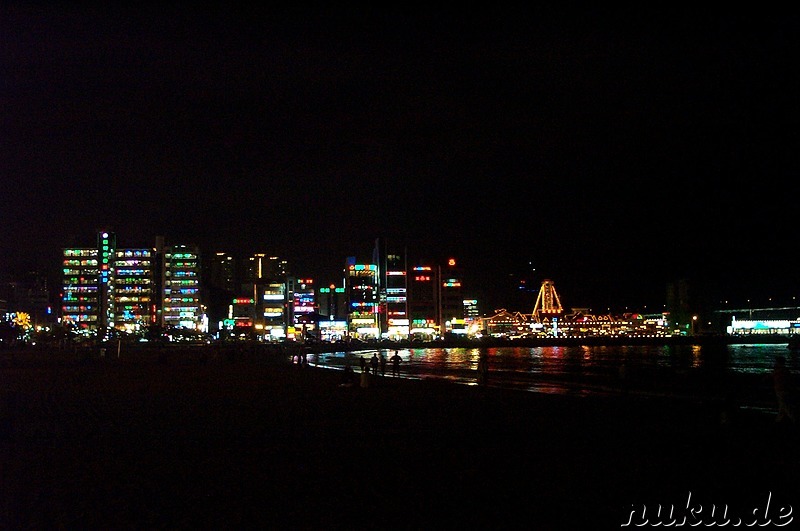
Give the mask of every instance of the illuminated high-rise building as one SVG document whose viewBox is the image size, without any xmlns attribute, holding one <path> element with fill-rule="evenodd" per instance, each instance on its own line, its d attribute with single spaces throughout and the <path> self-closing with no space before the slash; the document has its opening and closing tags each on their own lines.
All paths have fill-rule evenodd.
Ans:
<svg viewBox="0 0 800 531">
<path fill-rule="evenodd" d="M 343 281 L 342 286 L 336 286 L 334 283 L 329 286 L 319 288 L 317 298 L 318 306 L 318 310 L 321 316 L 330 320 L 342 320 L 347 314 L 347 302 L 346 291 Z"/>
<path fill-rule="evenodd" d="M 211 288 L 230 293 L 235 293 L 237 287 L 236 264 L 236 260 L 231 254 L 224 252 L 215 252 L 207 262 L 204 258 L 204 267 L 208 267 L 208 274 L 203 277 L 204 284 Z"/>
<path fill-rule="evenodd" d="M 62 304 L 61 313 L 62 321 L 81 330 L 97 332 L 99 338 L 107 338 L 113 329 L 129 332 L 139 330 L 153 322 L 155 315 L 153 283 L 153 249 L 117 249 L 116 244 L 116 235 L 107 231 L 100 231 L 97 236 L 97 246 L 89 248 L 69 248 L 63 250 L 62 271 Z"/>
<path fill-rule="evenodd" d="M 184 245 L 177 245 L 164 248 L 162 273 L 163 285 L 163 305 L 161 317 L 161 326 L 184 328 L 195 330 L 206 330 L 205 317 L 200 297 L 200 254 L 198 248 Z"/>
<path fill-rule="evenodd" d="M 277 280 L 263 284 L 260 293 L 256 296 L 260 300 L 259 312 L 263 325 L 258 325 L 262 327 L 264 339 L 271 341 L 277 341 L 287 339 L 294 339 L 294 320 L 293 311 L 294 279 L 289 278 L 282 281 Z"/>
<path fill-rule="evenodd" d="M 464 300 L 462 288 L 462 283 L 460 271 L 454 258 L 449 258 L 445 266 L 439 268 L 440 284 L 440 319 L 439 328 L 442 333 L 455 329 L 463 329 L 465 315 L 464 314 Z"/>
<path fill-rule="evenodd" d="M 408 309 L 408 298 L 406 254 L 386 253 L 383 262 L 384 266 L 381 276 L 383 283 L 381 293 L 383 297 L 385 317 L 385 327 L 381 328 L 387 338 L 397 340 L 406 340 L 409 336 L 410 323 Z"/>
<path fill-rule="evenodd" d="M 153 279 L 154 272 L 153 265 L 154 249 L 116 249 L 113 265 L 113 290 L 111 295 L 113 302 L 113 322 L 116 329 L 132 333 L 142 330 L 155 321 L 155 303 L 153 295 L 154 284 Z"/>
<path fill-rule="evenodd" d="M 440 298 L 441 292 L 440 268 L 423 262 L 412 267 L 409 273 L 408 289 L 408 303 L 410 324 L 409 337 L 428 340 L 435 338 L 444 331 L 440 330 L 441 318 Z"/>
<path fill-rule="evenodd" d="M 97 329 L 100 317 L 99 290 L 99 269 L 98 264 L 99 248 L 69 248 L 63 250 L 62 270 L 61 313 L 62 321 L 66 324 L 81 330 L 92 331 Z"/>
<path fill-rule="evenodd" d="M 380 336 L 379 309 L 379 291 L 378 268 L 377 264 L 366 264 L 348 263 L 346 271 L 346 288 L 348 304 L 348 324 L 350 335 L 362 339 L 376 339 Z"/>
<path fill-rule="evenodd" d="M 71 248 L 63 250 L 62 271 L 62 304 L 61 313 L 63 322 L 81 330 L 97 332 L 99 337 L 105 338 L 114 323 L 115 310 L 114 301 L 115 255 L 116 239 L 114 234 L 107 231 L 100 231 L 97 235 L 97 247 L 85 248 Z"/>
<path fill-rule="evenodd" d="M 91 331 L 100 339 L 108 339 L 114 330 L 131 333 L 138 332 L 153 324 L 165 327 L 180 327 L 205 332 L 207 325 L 200 290 L 200 256 L 197 248 L 181 245 L 164 247 L 163 237 L 157 237 L 155 248 L 118 248 L 116 235 L 108 231 L 99 231 L 96 247 L 70 248 L 63 250 L 62 265 L 62 295 L 61 320 L 80 330 Z"/>
<path fill-rule="evenodd" d="M 245 276 L 245 280 L 250 282 L 262 279 L 270 281 L 284 279 L 289 273 L 288 261 L 276 256 L 268 256 L 263 253 L 257 253 L 248 258 Z"/>
</svg>

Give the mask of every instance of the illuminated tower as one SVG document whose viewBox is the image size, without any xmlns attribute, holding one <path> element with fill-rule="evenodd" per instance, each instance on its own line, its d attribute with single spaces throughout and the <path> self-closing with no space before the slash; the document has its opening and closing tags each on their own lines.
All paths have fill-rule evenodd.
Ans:
<svg viewBox="0 0 800 531">
<path fill-rule="evenodd" d="M 543 318 L 551 318 L 559 316 L 564 312 L 553 281 L 545 278 L 542 283 L 536 300 L 534 309 L 532 313 L 532 318 L 538 322 Z"/>
</svg>

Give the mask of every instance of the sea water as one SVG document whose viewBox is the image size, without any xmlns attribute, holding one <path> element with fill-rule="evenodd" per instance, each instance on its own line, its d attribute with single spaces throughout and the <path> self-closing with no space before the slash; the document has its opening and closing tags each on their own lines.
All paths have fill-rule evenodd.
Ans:
<svg viewBox="0 0 800 531">
<path fill-rule="evenodd" d="M 723 400 L 735 394 L 744 407 L 770 407 L 773 400 L 769 376 L 777 356 L 784 356 L 791 372 L 800 374 L 800 354 L 788 349 L 786 344 L 735 344 L 731 345 L 572 346 L 508 347 L 486 348 L 490 362 L 490 386 L 541 393 L 571 394 L 581 396 L 631 394 L 664 396 L 678 399 Z M 437 379 L 465 385 L 477 385 L 477 367 L 480 348 L 399 348 L 401 377 L 416 379 Z M 308 361 L 311 365 L 340 370 L 349 364 L 358 375 L 362 358 L 368 367 L 373 354 L 383 354 L 387 360 L 395 353 L 393 349 L 310 354 Z M 391 378 L 391 364 L 387 362 L 386 377 Z"/>
</svg>

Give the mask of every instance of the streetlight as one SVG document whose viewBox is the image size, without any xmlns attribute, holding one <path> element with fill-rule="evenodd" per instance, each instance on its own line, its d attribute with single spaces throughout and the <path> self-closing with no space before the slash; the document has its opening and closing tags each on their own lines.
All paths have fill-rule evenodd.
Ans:
<svg viewBox="0 0 800 531">
<path fill-rule="evenodd" d="M 696 332 L 696 324 L 698 317 L 697 315 L 693 315 L 692 318 L 692 335 L 694 336 Z"/>
</svg>

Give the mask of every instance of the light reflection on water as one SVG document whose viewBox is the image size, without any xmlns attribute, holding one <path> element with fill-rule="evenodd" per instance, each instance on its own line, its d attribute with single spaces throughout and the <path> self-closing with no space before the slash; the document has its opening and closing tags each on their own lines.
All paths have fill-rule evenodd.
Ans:
<svg viewBox="0 0 800 531">
<path fill-rule="evenodd" d="M 719 388 L 721 382 L 732 381 L 736 378 L 762 376 L 770 372 L 776 356 L 785 356 L 790 372 L 800 371 L 800 357 L 784 344 L 742 344 L 709 346 L 689 345 L 616 346 L 495 347 L 486 349 L 490 360 L 490 386 L 552 394 L 593 395 L 617 394 L 622 383 L 634 382 L 640 384 L 636 391 L 643 393 L 678 394 L 675 384 L 680 383 L 682 393 L 695 394 Z M 431 348 L 397 349 L 401 359 L 400 373 L 403 378 L 425 379 L 434 378 L 467 385 L 475 385 L 480 348 Z M 363 356 L 368 365 L 373 353 L 382 353 L 388 360 L 395 351 L 391 349 L 309 354 L 309 364 L 340 370 L 348 363 L 359 373 L 359 358 Z M 391 373 L 391 364 L 387 362 L 387 378 Z M 711 381 L 716 387 L 709 387 Z"/>
</svg>

